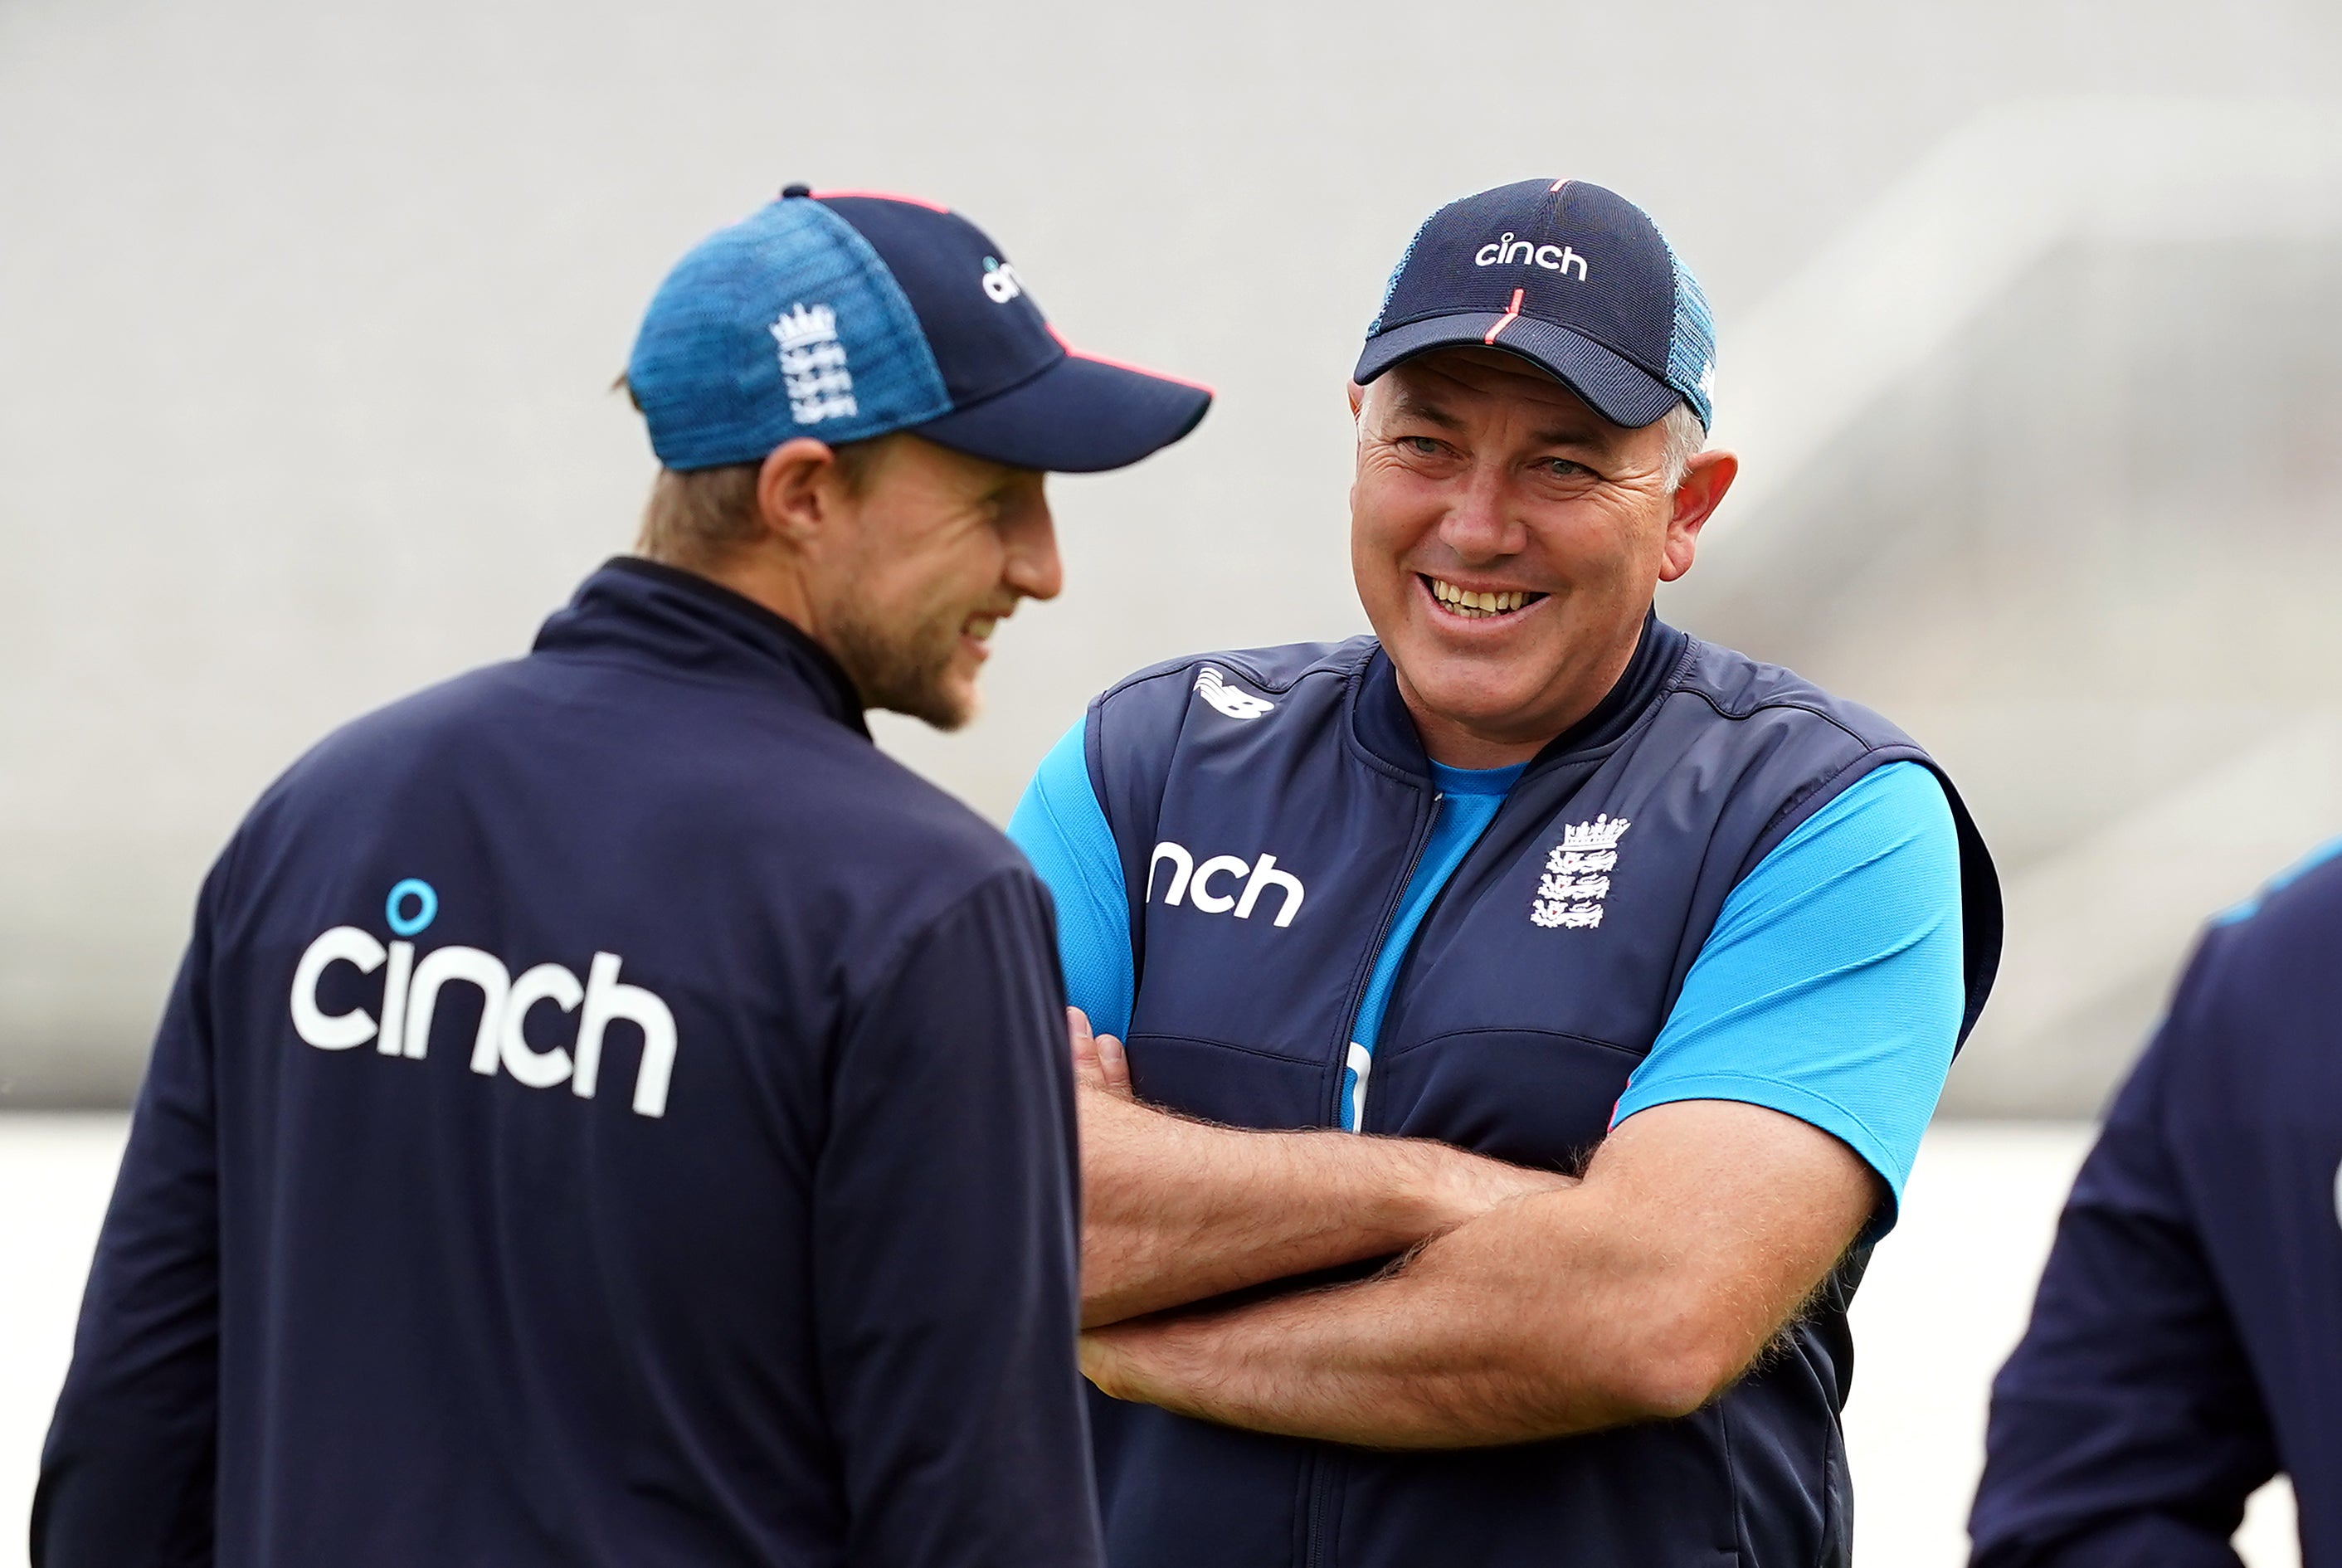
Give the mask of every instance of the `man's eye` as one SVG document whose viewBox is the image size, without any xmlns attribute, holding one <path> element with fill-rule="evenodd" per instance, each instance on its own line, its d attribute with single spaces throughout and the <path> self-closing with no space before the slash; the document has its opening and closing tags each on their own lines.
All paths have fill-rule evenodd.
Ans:
<svg viewBox="0 0 2342 1568">
<path fill-rule="evenodd" d="M 1440 450 L 1440 443 L 1435 438 L 1418 435 L 1400 437 L 1400 444 L 1416 454 L 1426 456 L 1436 456 Z"/>
<path fill-rule="evenodd" d="M 1589 475 L 1592 471 L 1583 464 L 1572 460 L 1558 458 L 1545 459 L 1542 465 L 1550 477 L 1575 479 Z"/>
</svg>

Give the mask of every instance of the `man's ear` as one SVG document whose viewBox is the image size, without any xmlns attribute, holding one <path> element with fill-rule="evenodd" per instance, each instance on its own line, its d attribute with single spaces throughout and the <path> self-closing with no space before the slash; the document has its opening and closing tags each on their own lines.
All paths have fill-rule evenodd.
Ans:
<svg viewBox="0 0 2342 1568">
<path fill-rule="evenodd" d="M 1739 465 L 1736 454 L 1727 450 L 1709 450 L 1690 457 L 1684 477 L 1671 498 L 1672 509 L 1659 577 L 1662 582 L 1673 582 L 1684 575 L 1692 566 L 1700 531 L 1718 506 L 1736 477 Z"/>
<path fill-rule="evenodd" d="M 818 537 L 832 516 L 842 490 L 841 476 L 832 448 L 811 437 L 795 437 L 770 451 L 760 467 L 756 492 L 758 513 L 769 534 L 798 545 Z"/>
<path fill-rule="evenodd" d="M 1361 411 L 1365 389 L 1360 384 L 1354 381 L 1347 384 L 1347 401 L 1354 421 L 1357 418 Z"/>
</svg>

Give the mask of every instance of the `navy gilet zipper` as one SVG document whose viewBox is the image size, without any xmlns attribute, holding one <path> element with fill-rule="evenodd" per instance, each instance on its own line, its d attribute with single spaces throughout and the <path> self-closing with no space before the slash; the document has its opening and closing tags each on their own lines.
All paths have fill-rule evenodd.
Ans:
<svg viewBox="0 0 2342 1568">
<path fill-rule="evenodd" d="M 1337 1071 L 1334 1076 L 1334 1093 L 1329 1124 L 1338 1130 L 1341 1125 L 1342 1096 L 1349 1049 L 1355 1040 L 1356 1025 L 1381 954 L 1435 826 L 1444 794 L 1433 791 L 1427 810 L 1419 808 L 1406 869 L 1386 901 L 1376 932 L 1356 981 L 1337 1044 Z M 1353 1133 L 1364 1133 L 1365 1097 L 1362 1092 Z"/>
<path fill-rule="evenodd" d="M 1337 1044 L 1338 1061 L 1346 1066 L 1359 1013 L 1383 948 L 1430 838 L 1445 794 L 1434 790 L 1427 809 L 1419 805 L 1406 869 L 1386 902 L 1374 939 L 1357 979 Z M 1304 1555 L 1302 1568 L 1326 1568 L 1331 1548 L 1333 1502 L 1339 1482 L 1339 1452 L 1333 1444 L 1315 1443 L 1310 1455 L 1303 1529 Z M 1329 1124 L 1339 1129 L 1345 1071 L 1336 1070 Z M 1361 1093 L 1353 1133 L 1364 1133 L 1366 1096 Z"/>
</svg>

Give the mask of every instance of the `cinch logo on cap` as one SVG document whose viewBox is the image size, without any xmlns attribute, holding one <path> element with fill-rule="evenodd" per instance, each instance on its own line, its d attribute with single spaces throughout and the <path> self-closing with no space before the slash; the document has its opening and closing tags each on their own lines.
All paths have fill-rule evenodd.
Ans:
<svg viewBox="0 0 2342 1568">
<path fill-rule="evenodd" d="M 1509 231 L 1482 247 L 1475 255 L 1476 265 L 1531 265 L 1566 274 L 1574 267 L 1580 282 L 1587 279 L 1586 262 L 1566 245 L 1542 245 L 1534 246 L 1527 240 L 1519 240 Z"/>
<path fill-rule="evenodd" d="M 996 304 L 1005 305 L 1021 295 L 1023 292 L 1022 283 L 1013 265 L 1002 263 L 988 255 L 985 259 L 985 270 L 982 281 L 982 286 L 987 297 Z"/>
<path fill-rule="evenodd" d="M 1713 419 L 1714 330 L 1705 295 L 1646 213 L 1616 193 L 1584 181 L 1535 179 L 1496 188 L 1448 204 L 1424 222 L 1393 272 L 1352 378 L 1362 385 L 1416 355 L 1456 347 L 1492 346 L 1525 358 L 1556 378 L 1611 423 L 1637 429 L 1664 417 L 1682 402 L 1707 426 Z"/>
</svg>

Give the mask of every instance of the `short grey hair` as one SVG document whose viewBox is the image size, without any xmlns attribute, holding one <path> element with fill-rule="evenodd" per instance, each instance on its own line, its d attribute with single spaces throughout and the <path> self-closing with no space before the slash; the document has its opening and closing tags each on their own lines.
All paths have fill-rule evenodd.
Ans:
<svg viewBox="0 0 2342 1568">
<path fill-rule="evenodd" d="M 1686 402 L 1679 400 L 1661 422 L 1664 435 L 1663 464 L 1666 487 L 1670 493 L 1679 486 L 1688 472 L 1691 459 L 1706 447 L 1707 434 L 1697 414 Z"/>
</svg>

